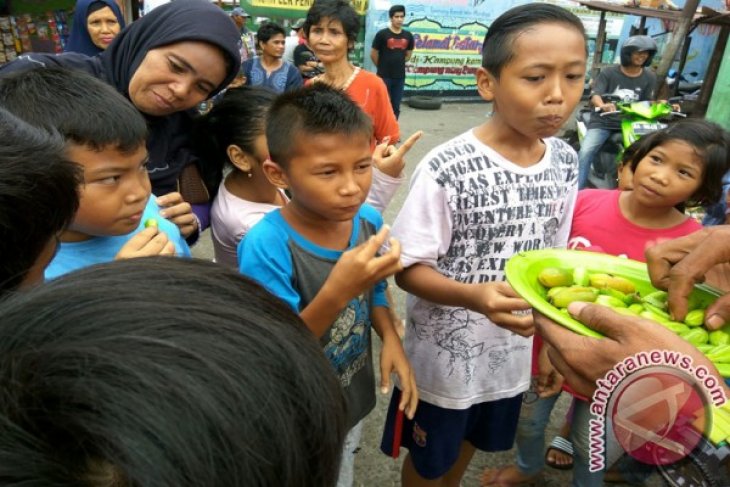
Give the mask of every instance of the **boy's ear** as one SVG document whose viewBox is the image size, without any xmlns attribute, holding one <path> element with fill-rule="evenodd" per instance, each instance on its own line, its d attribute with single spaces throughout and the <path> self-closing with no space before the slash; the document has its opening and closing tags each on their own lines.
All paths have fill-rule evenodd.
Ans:
<svg viewBox="0 0 730 487">
<path fill-rule="evenodd" d="M 492 102 L 494 99 L 494 90 L 496 86 L 497 80 L 492 74 L 483 67 L 479 67 L 476 72 L 477 89 L 480 96 L 486 101 Z"/>
<path fill-rule="evenodd" d="M 279 164 L 278 164 L 268 159 L 262 164 L 262 169 L 264 174 L 271 184 L 280 189 L 286 189 L 289 187 L 288 180 L 286 173 Z"/>
<path fill-rule="evenodd" d="M 237 145 L 232 144 L 227 147 L 226 151 L 229 161 L 238 169 L 245 173 L 249 173 L 252 171 L 252 167 L 251 162 L 248 155 Z"/>
</svg>

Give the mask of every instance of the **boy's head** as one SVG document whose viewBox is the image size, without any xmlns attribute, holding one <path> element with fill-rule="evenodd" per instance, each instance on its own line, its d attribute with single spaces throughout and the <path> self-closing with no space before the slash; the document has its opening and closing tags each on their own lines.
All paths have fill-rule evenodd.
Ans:
<svg viewBox="0 0 730 487">
<path fill-rule="evenodd" d="M 348 42 L 352 49 L 355 43 L 360 30 L 360 19 L 356 11 L 348 0 L 315 0 L 313 4 L 308 11 L 304 26 L 305 34 L 309 37 L 311 27 L 316 26 L 322 23 L 328 24 L 334 21 L 340 23 L 344 32 L 348 39 Z"/>
<path fill-rule="evenodd" d="M 0 255 L 4 256 L 0 261 L 0 294 L 22 286 L 42 282 L 44 269 L 54 255 L 57 235 L 70 223 L 78 207 L 77 189 L 81 181 L 80 167 L 64 158 L 64 140 L 55 132 L 51 133 L 27 124 L 0 107 L 0 201 L 0 233 L 4 236 L 0 241 Z"/>
<path fill-rule="evenodd" d="M 389 12 L 389 17 L 391 20 L 398 14 L 402 14 L 400 17 L 401 19 L 405 17 L 406 11 L 405 7 L 402 5 L 394 5 L 390 7 Z"/>
<path fill-rule="evenodd" d="M 370 143 L 372 136 L 372 121 L 345 93 L 320 83 L 284 94 L 276 99 L 269 112 L 266 131 L 270 158 L 263 166 L 270 181 L 279 187 L 288 187 L 292 194 L 292 202 L 319 206 L 329 200 L 330 210 L 340 209 L 349 214 L 355 206 L 355 213 L 364 200 L 370 187 L 372 156 Z"/>
<path fill-rule="evenodd" d="M 0 304 L 0 455 L 4 484 L 16 485 L 143 486 L 217 486 L 240 487 L 247 485 L 332 486 L 336 483 L 341 449 L 346 430 L 345 404 L 339 382 L 316 340 L 300 320 L 285 304 L 242 275 L 203 260 L 156 258 L 127 259 L 84 269 L 17 296 Z"/>
<path fill-rule="evenodd" d="M 136 228 L 151 191 L 150 181 L 145 168 L 147 157 L 146 145 L 147 129 L 145 120 L 135 107 L 112 87 L 99 80 L 81 72 L 59 69 L 38 69 L 0 79 L 0 104 L 17 116 L 34 126 L 55 129 L 66 139 L 66 156 L 84 168 L 84 184 L 80 193 L 79 209 L 72 223 L 62 237 L 62 241 L 82 241 L 95 236 L 122 235 L 131 232 Z"/>
<path fill-rule="evenodd" d="M 483 42 L 482 66 L 477 73 L 477 86 L 482 97 L 494 103 L 494 111 L 502 121 L 524 135 L 542 137 L 553 135 L 568 118 L 579 101 L 583 92 L 587 54 L 584 28 L 579 18 L 565 9 L 549 4 L 531 3 L 511 9 L 500 16 L 491 24 Z"/>
</svg>

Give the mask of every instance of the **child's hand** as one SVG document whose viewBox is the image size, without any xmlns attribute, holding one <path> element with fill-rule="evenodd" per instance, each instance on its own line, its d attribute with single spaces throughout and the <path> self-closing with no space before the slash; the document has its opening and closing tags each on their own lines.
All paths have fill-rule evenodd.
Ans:
<svg viewBox="0 0 730 487">
<path fill-rule="evenodd" d="M 386 394 L 390 388 L 390 373 L 397 373 L 401 387 L 401 395 L 398 409 L 404 411 L 408 419 L 413 419 L 418 403 L 418 393 L 414 374 L 409 362 L 406 357 L 400 341 L 395 334 L 385 335 L 383 342 L 380 360 L 381 374 L 381 393 Z"/>
<path fill-rule="evenodd" d="M 537 391 L 540 398 L 546 398 L 554 395 L 560 393 L 564 380 L 563 376 L 556 370 L 548 356 L 549 344 L 544 343 L 538 355 L 538 366 Z"/>
<path fill-rule="evenodd" d="M 393 145 L 389 145 L 390 137 L 385 137 L 381 143 L 377 145 L 373 153 L 373 163 L 380 171 L 394 178 L 398 178 L 401 174 L 405 166 L 405 162 L 404 157 L 416 142 L 422 135 L 423 131 L 418 131 L 413 134 L 398 148 Z"/>
<path fill-rule="evenodd" d="M 175 255 L 175 248 L 173 243 L 169 241 L 167 235 L 163 232 L 159 231 L 157 227 L 148 227 L 131 238 L 119 251 L 114 259 L 122 259 L 143 257 L 161 255 Z"/>
<path fill-rule="evenodd" d="M 389 226 L 384 225 L 376 235 L 370 237 L 367 241 L 348 251 L 343 253 L 324 284 L 331 294 L 339 296 L 341 301 L 348 302 L 374 286 L 378 282 L 402 270 L 402 265 L 400 261 L 400 244 L 397 240 L 392 238 L 388 239 L 389 231 Z M 376 255 L 387 239 L 390 247 L 387 251 L 381 252 L 380 256 Z"/>
<path fill-rule="evenodd" d="M 191 205 L 183 200 L 181 194 L 177 192 L 172 192 L 157 198 L 156 202 L 161 207 L 160 215 L 173 223 L 178 227 L 182 236 L 186 238 L 195 232 L 198 227 L 197 219 L 193 213 Z"/>
<path fill-rule="evenodd" d="M 531 306 L 515 292 L 506 281 L 473 285 L 472 304 L 470 308 L 485 315 L 494 323 L 519 335 L 527 337 L 534 334 L 534 325 L 531 313 L 525 313 L 513 314 L 513 311 L 530 310 Z"/>
</svg>

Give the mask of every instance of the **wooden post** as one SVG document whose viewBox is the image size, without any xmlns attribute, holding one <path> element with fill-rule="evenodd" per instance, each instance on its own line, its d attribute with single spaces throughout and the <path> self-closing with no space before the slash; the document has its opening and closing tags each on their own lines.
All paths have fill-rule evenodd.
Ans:
<svg viewBox="0 0 730 487">
<path fill-rule="evenodd" d="M 723 54 L 728 43 L 728 39 L 730 31 L 730 27 L 722 26 L 721 30 L 719 35 L 709 64 L 708 65 L 705 77 L 701 88 L 696 110 L 693 115 L 700 117 L 704 116 L 706 112 L 711 99 L 723 59 Z M 729 105 L 724 104 L 725 108 Z M 720 104 L 719 98 L 717 103 Z"/>
<path fill-rule="evenodd" d="M 606 35 L 606 11 L 602 10 L 600 12 L 599 24 L 596 37 L 591 74 L 592 83 L 595 80 L 601 69 L 602 59 Z"/>
<path fill-rule="evenodd" d="M 682 15 L 671 38 L 662 55 L 661 61 L 658 67 L 657 72 L 658 86 L 657 93 L 662 93 L 665 88 L 667 74 L 673 63 L 680 46 L 689 32 L 697 8 L 700 0 L 687 0 L 682 11 Z"/>
</svg>

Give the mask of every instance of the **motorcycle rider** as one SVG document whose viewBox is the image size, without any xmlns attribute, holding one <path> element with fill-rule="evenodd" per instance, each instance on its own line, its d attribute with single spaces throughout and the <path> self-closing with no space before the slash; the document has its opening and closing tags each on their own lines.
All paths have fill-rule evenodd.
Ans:
<svg viewBox="0 0 730 487">
<path fill-rule="evenodd" d="M 596 78 L 591 91 L 591 103 L 602 112 L 616 112 L 616 106 L 611 102 L 604 101 L 600 94 L 613 94 L 619 96 L 623 101 L 630 102 L 651 100 L 655 97 L 656 75 L 648 68 L 657 50 L 656 42 L 650 37 L 645 35 L 638 35 L 627 38 L 620 51 L 620 64 L 603 69 Z M 613 133 L 620 132 L 620 119 L 618 114 L 602 116 L 597 112 L 592 114 L 586 134 L 581 144 L 579 155 L 579 190 L 587 186 L 593 160 L 600 149 Z"/>
</svg>

